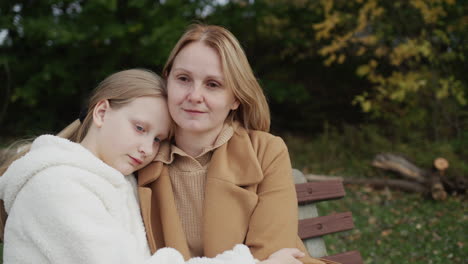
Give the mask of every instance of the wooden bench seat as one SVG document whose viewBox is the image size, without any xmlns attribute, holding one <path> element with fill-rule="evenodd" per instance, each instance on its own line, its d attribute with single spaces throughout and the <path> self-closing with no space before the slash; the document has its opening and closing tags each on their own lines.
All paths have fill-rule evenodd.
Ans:
<svg viewBox="0 0 468 264">
<path fill-rule="evenodd" d="M 299 206 L 299 235 L 312 257 L 323 258 L 344 264 L 364 264 L 359 251 L 351 251 L 329 256 L 322 236 L 330 234 L 353 229 L 354 225 L 351 212 L 336 213 L 325 216 L 319 216 L 315 204 L 317 202 L 342 198 L 346 195 L 342 181 L 337 180 L 314 182 L 307 182 L 303 174 L 298 170 L 294 169 L 293 174 L 296 185 L 296 189 Z"/>
</svg>

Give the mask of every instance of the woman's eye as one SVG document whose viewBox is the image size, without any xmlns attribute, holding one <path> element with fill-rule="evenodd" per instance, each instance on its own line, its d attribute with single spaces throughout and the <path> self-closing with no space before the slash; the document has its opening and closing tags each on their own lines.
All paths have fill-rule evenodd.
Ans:
<svg viewBox="0 0 468 264">
<path fill-rule="evenodd" d="M 137 131 L 144 132 L 144 128 L 142 126 L 136 125 L 136 129 Z"/>
<path fill-rule="evenodd" d="M 215 82 L 209 82 L 208 85 L 208 87 L 213 88 L 221 87 L 219 86 L 221 85 Z"/>
<path fill-rule="evenodd" d="M 157 143 L 161 142 L 160 138 L 156 138 L 158 137 L 154 138 L 154 142 Z"/>
<path fill-rule="evenodd" d="M 189 78 L 185 76 L 181 76 L 177 77 L 177 79 L 183 82 L 185 82 L 189 81 Z"/>
</svg>

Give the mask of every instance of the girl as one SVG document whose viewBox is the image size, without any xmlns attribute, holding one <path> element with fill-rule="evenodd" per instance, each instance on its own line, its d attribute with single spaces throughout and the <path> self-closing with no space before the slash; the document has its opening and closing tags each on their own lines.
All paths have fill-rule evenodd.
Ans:
<svg viewBox="0 0 468 264">
<path fill-rule="evenodd" d="M 87 113 L 68 127 L 57 136 L 45 135 L 37 138 L 26 155 L 12 163 L 0 179 L 0 195 L 9 216 L 5 228 L 4 263 L 176 263 L 184 263 L 183 257 L 174 249 L 161 249 L 151 256 L 140 213 L 136 191 L 136 182 L 132 173 L 153 161 L 162 141 L 171 135 L 171 121 L 167 108 L 164 83 L 156 74 L 143 70 L 127 70 L 113 74 L 100 83 L 90 100 Z M 187 263 L 255 263 L 247 247 L 239 245 L 232 250 L 220 255 L 214 259 L 192 259 Z M 273 263 L 298 255 L 297 251 L 287 249 L 277 253 L 264 263 Z"/>
<path fill-rule="evenodd" d="M 245 243 L 257 259 L 265 259 L 273 252 L 281 248 L 296 247 L 307 252 L 297 234 L 298 227 L 297 202 L 288 150 L 282 139 L 268 133 L 270 122 L 269 108 L 262 90 L 253 73 L 242 48 L 235 37 L 221 26 L 191 25 L 179 40 L 170 54 L 162 74 L 167 81 L 169 111 L 176 125 L 173 145 L 163 145 L 154 163 L 139 172 L 138 179 L 141 209 L 152 252 L 167 246 L 176 248 L 188 259 L 194 256 L 214 256 L 240 243 Z M 299 259 L 305 263 L 325 263 L 319 260 L 306 257 Z"/>
</svg>

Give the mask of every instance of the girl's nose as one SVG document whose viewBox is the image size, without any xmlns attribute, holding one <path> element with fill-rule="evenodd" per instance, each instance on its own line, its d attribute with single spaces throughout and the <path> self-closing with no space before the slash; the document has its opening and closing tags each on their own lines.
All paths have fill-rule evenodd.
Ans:
<svg viewBox="0 0 468 264">
<path fill-rule="evenodd" d="M 150 137 L 148 138 L 146 138 L 140 145 L 139 151 L 146 157 L 151 156 L 153 153 L 153 149 L 154 139 Z"/>
</svg>

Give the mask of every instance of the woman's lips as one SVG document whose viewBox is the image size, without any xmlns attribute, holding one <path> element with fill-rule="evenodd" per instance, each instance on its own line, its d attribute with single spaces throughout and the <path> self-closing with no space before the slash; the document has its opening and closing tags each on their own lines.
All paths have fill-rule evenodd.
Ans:
<svg viewBox="0 0 468 264">
<path fill-rule="evenodd" d="M 202 114 L 206 112 L 203 111 L 196 110 L 190 109 L 184 109 L 184 111 L 192 114 Z"/>
</svg>

